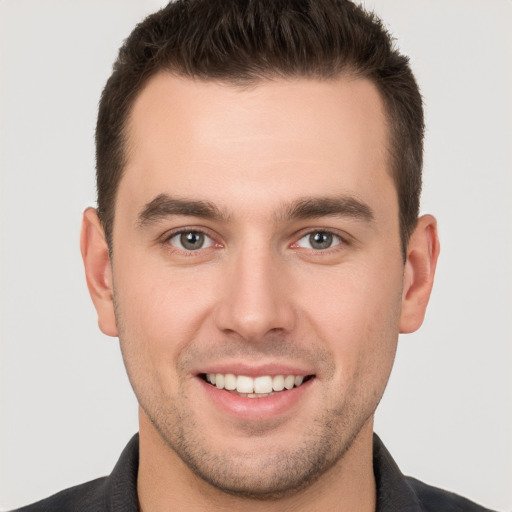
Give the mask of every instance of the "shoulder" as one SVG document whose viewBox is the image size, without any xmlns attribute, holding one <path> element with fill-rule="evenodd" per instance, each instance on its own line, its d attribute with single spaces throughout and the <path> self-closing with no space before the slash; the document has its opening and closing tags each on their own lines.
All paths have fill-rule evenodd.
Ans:
<svg viewBox="0 0 512 512">
<path fill-rule="evenodd" d="M 491 510 L 483 507 L 465 498 L 453 493 L 428 485 L 412 477 L 405 477 L 406 480 L 413 489 L 420 502 L 424 512 L 492 512 Z"/>
<path fill-rule="evenodd" d="M 138 512 L 137 481 L 139 450 L 138 433 L 130 441 L 123 451 L 111 474 L 107 477 L 102 477 L 74 487 L 69 488 L 34 504 L 18 509 L 12 512 L 109 512 L 117 511 L 128 512 Z"/>
<path fill-rule="evenodd" d="M 57 511 L 62 512 L 99 512 L 108 510 L 106 500 L 105 486 L 108 479 L 104 477 L 93 480 L 89 482 L 66 489 L 54 495 L 35 503 L 13 511 L 14 512 L 53 512 Z"/>
</svg>

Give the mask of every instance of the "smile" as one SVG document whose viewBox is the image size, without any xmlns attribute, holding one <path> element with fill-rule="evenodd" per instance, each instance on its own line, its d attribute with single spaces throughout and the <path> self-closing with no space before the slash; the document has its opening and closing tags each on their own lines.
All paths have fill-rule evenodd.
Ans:
<svg viewBox="0 0 512 512">
<path fill-rule="evenodd" d="M 203 374 L 203 378 L 209 383 L 217 388 L 226 390 L 248 398 L 263 398 L 274 395 L 275 393 L 293 389 L 294 387 L 298 387 L 314 376 L 290 375 L 277 375 L 273 376 L 267 375 L 252 377 L 244 375 L 240 375 L 217 373 Z"/>
</svg>

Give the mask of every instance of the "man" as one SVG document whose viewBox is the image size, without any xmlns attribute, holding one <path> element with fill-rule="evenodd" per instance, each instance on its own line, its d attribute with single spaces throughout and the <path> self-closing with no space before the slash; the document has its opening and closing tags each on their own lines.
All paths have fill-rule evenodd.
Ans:
<svg viewBox="0 0 512 512">
<path fill-rule="evenodd" d="M 97 129 L 98 208 L 85 211 L 81 243 L 88 284 L 103 333 L 119 337 L 126 369 L 140 405 L 140 434 L 130 442 L 111 476 L 68 490 L 25 510 L 240 510 L 485 510 L 469 501 L 402 476 L 379 439 L 373 435 L 373 416 L 391 371 L 399 332 L 412 332 L 421 325 L 432 286 L 439 248 L 435 218 L 418 215 L 422 158 L 423 119 L 420 94 L 405 58 L 394 50 L 379 21 L 348 2 L 235 2 L 199 0 L 173 3 L 138 26 L 124 45 L 101 100 Z"/>
</svg>

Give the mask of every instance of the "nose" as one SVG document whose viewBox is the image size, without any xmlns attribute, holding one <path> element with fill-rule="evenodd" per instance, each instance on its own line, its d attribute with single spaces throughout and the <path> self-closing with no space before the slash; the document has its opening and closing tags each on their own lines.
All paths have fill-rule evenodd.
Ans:
<svg viewBox="0 0 512 512">
<path fill-rule="evenodd" d="M 248 250 L 237 255 L 230 263 L 222 293 L 222 300 L 217 304 L 216 319 L 217 327 L 225 333 L 235 333 L 247 342 L 262 342 L 269 334 L 282 334 L 291 331 L 295 324 L 295 315 L 291 300 L 290 285 L 286 277 L 286 270 L 279 258 L 265 251 Z"/>
</svg>

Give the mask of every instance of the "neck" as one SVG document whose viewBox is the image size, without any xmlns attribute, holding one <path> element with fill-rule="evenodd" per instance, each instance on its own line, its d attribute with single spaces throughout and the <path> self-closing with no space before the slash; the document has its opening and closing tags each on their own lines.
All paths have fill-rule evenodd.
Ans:
<svg viewBox="0 0 512 512">
<path fill-rule="evenodd" d="M 310 486 L 286 497 L 281 497 L 274 500 L 261 500 L 231 495 L 217 489 L 194 474 L 189 468 L 164 441 L 142 410 L 139 415 L 140 419 L 140 455 L 137 488 L 141 512 L 162 512 L 170 509 L 185 510 L 192 512 L 208 510 L 214 512 L 241 510 L 252 512 L 335 510 L 366 512 L 374 512 L 376 508 L 376 490 L 373 472 L 372 447 L 373 418 L 364 425 L 343 457 Z"/>
</svg>

